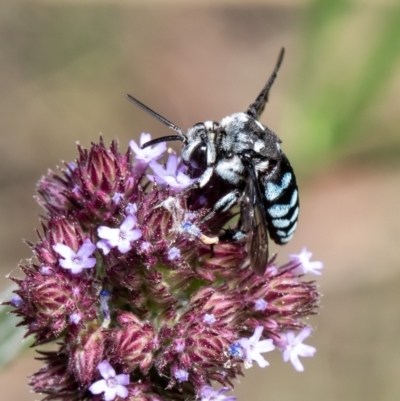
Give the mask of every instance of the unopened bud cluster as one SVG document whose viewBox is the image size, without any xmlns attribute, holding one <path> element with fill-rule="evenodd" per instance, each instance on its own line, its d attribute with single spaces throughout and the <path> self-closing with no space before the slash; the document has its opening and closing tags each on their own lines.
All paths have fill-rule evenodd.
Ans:
<svg viewBox="0 0 400 401">
<path fill-rule="evenodd" d="M 166 150 L 164 143 L 142 150 L 133 140 L 127 153 L 121 153 L 114 141 L 108 149 L 101 140 L 87 151 L 79 146 L 79 156 L 75 162 L 67 164 L 58 174 L 50 172 L 38 182 L 39 202 L 46 210 L 37 243 L 29 243 L 35 258 L 21 268 L 25 277 L 12 279 L 19 285 L 10 303 L 35 341 L 34 346 L 51 343 L 53 351 L 38 351 L 45 365 L 31 377 L 30 384 L 35 392 L 45 394 L 45 400 L 107 400 L 158 401 L 195 399 L 232 401 L 236 397 L 225 395 L 244 367 L 250 367 L 255 360 L 262 367 L 269 365 L 262 354 L 277 348 L 283 352 L 283 359 L 291 361 L 297 370 L 304 369 L 298 356 L 311 356 L 316 349 L 301 343 L 312 331 L 301 319 L 315 313 L 319 295 L 313 283 L 302 279 L 306 272 L 319 273 L 321 262 L 310 262 L 310 254 L 304 249 L 300 255 L 293 255 L 286 265 L 278 267 L 271 261 L 263 277 L 255 275 L 248 264 L 244 241 L 217 241 L 221 230 L 232 219 L 234 211 L 221 213 L 204 223 L 204 218 L 215 201 L 213 191 L 186 190 L 195 180 L 171 151 L 165 163 L 160 162 Z M 219 391 L 212 388 L 216 381 L 223 386 Z M 149 139 L 149 134 L 142 134 L 141 143 Z"/>
</svg>

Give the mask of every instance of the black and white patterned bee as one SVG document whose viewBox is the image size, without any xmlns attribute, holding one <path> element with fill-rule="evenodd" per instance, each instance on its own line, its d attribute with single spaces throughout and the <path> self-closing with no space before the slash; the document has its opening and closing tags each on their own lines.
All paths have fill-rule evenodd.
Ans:
<svg viewBox="0 0 400 401">
<path fill-rule="evenodd" d="M 235 113 L 222 119 L 220 123 L 208 121 L 194 125 L 185 133 L 178 127 L 131 96 L 127 95 L 129 100 L 162 122 L 179 134 L 155 139 L 141 146 L 146 147 L 160 142 L 177 140 L 183 142 L 182 156 L 183 162 L 200 171 L 199 178 L 191 188 L 205 188 L 215 176 L 228 186 L 228 191 L 214 205 L 209 218 L 217 213 L 226 211 L 236 204 L 240 204 L 239 232 L 245 235 L 251 268 L 258 274 L 264 274 L 268 260 L 268 234 L 276 244 L 285 244 L 291 239 L 296 229 L 299 210 L 299 202 L 298 189 L 294 172 L 287 158 L 280 148 L 281 141 L 275 133 L 258 121 L 265 107 L 270 89 L 275 79 L 285 53 L 282 47 L 275 69 L 255 101 L 250 105 L 246 112 Z"/>
</svg>

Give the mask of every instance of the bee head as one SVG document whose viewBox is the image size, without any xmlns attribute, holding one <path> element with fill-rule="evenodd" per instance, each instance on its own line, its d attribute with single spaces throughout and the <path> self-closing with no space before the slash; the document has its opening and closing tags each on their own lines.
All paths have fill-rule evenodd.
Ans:
<svg viewBox="0 0 400 401">
<path fill-rule="evenodd" d="M 213 163 L 216 157 L 215 144 L 216 132 L 219 126 L 217 122 L 208 121 L 196 124 L 188 130 L 187 137 L 188 140 L 182 151 L 182 158 L 185 163 L 192 166 L 195 169 L 204 169 L 209 163 Z"/>
</svg>

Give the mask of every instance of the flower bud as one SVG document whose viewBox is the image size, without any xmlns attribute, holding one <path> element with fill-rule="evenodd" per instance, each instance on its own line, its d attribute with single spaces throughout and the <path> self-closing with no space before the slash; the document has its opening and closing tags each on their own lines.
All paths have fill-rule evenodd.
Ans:
<svg viewBox="0 0 400 401">
<path fill-rule="evenodd" d="M 125 312 L 118 312 L 119 315 L 117 320 L 121 324 L 120 328 L 111 329 L 108 335 L 107 344 L 110 353 L 113 357 L 111 363 L 122 365 L 125 372 L 130 372 L 138 368 L 146 375 L 153 362 L 153 353 L 158 346 L 157 337 L 153 325 L 148 322 L 142 322 L 136 316 L 131 313 Z"/>
<path fill-rule="evenodd" d="M 61 399 L 71 401 L 77 401 L 82 399 L 86 389 L 80 389 L 78 384 L 73 375 L 67 370 L 68 360 L 68 354 L 61 350 L 57 352 L 39 352 L 40 356 L 36 358 L 42 361 L 46 364 L 40 370 L 31 376 L 29 383 L 34 392 L 48 395 L 43 399 L 47 401 L 57 399 Z"/>
<path fill-rule="evenodd" d="M 76 339 L 74 344 L 70 345 L 71 349 L 69 360 L 68 369 L 74 376 L 78 383 L 82 386 L 87 386 L 92 382 L 97 372 L 97 366 L 103 359 L 105 348 L 105 341 L 104 334 L 100 328 L 92 327 L 85 331 L 82 331 Z"/>
</svg>

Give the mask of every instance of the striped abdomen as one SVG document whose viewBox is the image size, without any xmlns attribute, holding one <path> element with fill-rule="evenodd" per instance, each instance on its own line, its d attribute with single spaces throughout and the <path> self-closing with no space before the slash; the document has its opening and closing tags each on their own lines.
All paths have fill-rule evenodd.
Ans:
<svg viewBox="0 0 400 401">
<path fill-rule="evenodd" d="M 265 180 L 264 186 L 265 196 L 265 204 L 267 215 L 269 235 L 274 242 L 278 244 L 284 244 L 290 241 L 296 229 L 299 210 L 299 197 L 296 179 L 292 167 L 284 154 L 277 167 L 276 172 Z"/>
</svg>

